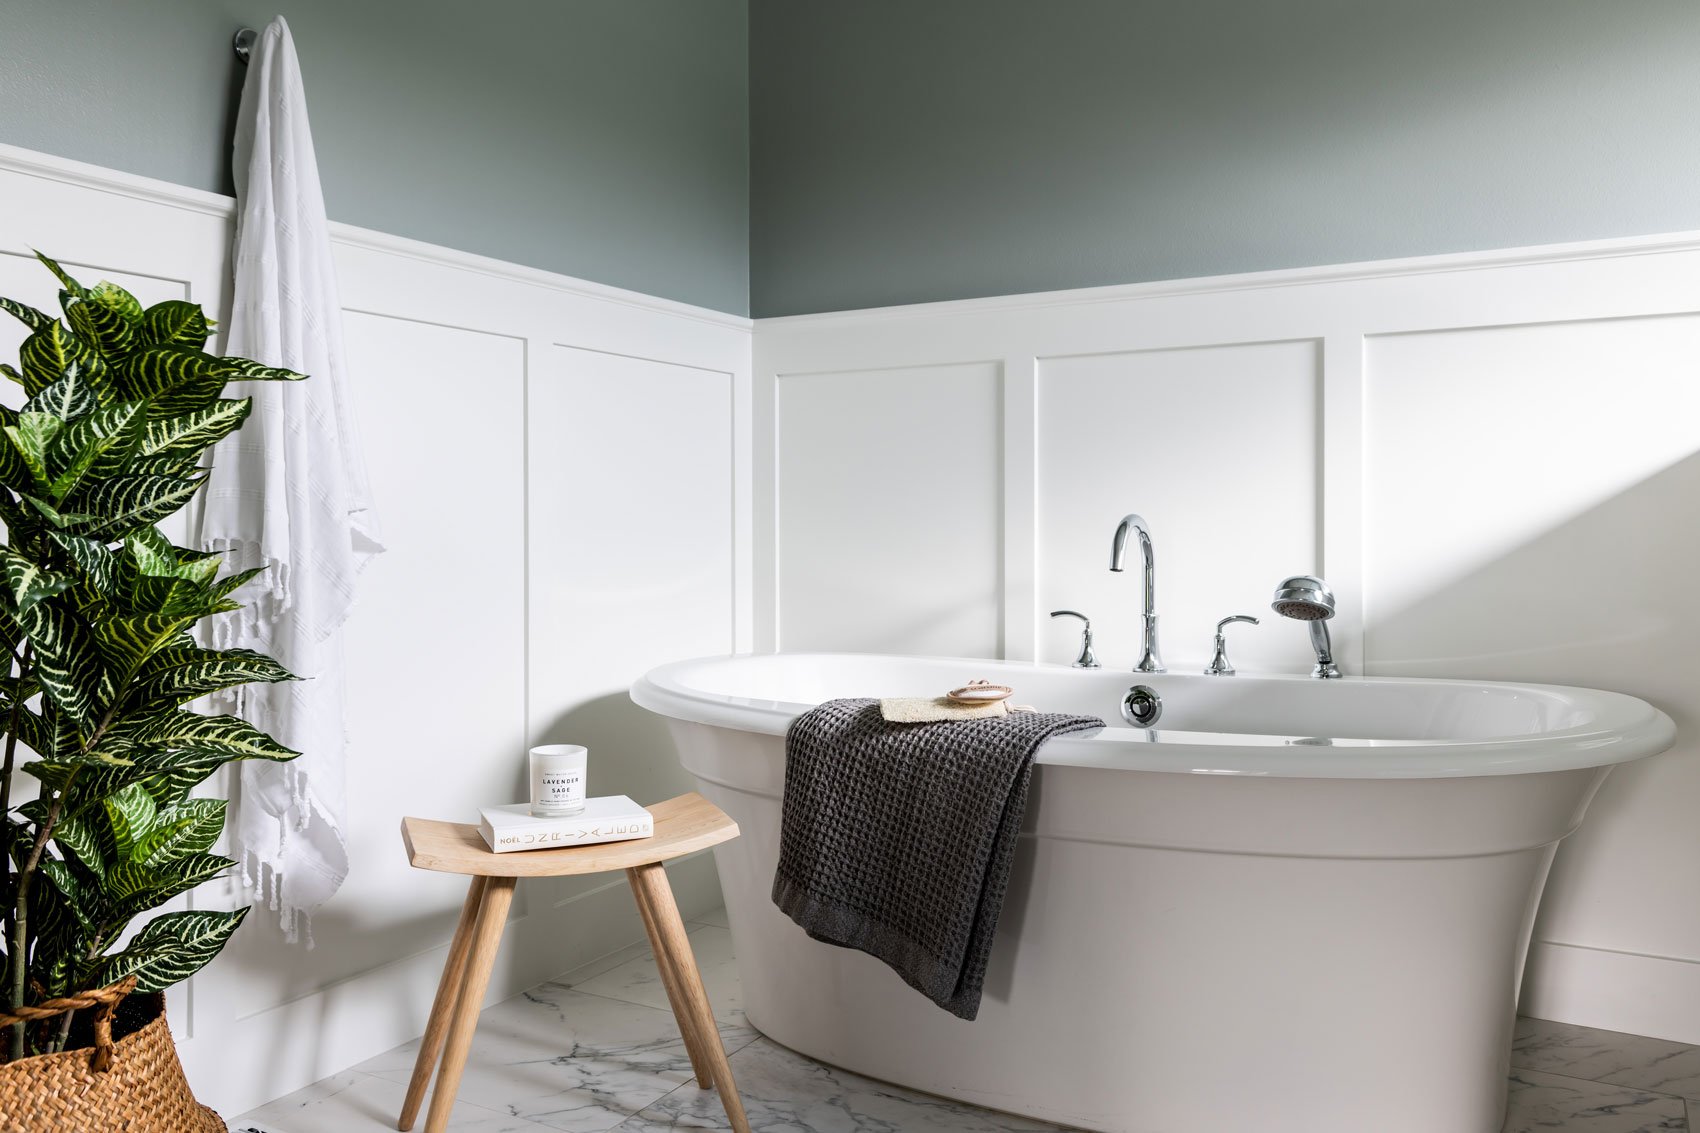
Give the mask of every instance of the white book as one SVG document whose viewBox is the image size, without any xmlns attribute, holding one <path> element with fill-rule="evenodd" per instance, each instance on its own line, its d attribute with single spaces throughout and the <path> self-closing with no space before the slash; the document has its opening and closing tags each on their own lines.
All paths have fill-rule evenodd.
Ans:
<svg viewBox="0 0 1700 1133">
<path fill-rule="evenodd" d="M 587 798 L 584 811 L 574 815 L 557 817 L 532 816 L 526 803 L 480 808 L 480 831 L 493 852 L 500 853 L 571 846 L 652 837 L 654 832 L 653 816 L 626 795 Z"/>
</svg>

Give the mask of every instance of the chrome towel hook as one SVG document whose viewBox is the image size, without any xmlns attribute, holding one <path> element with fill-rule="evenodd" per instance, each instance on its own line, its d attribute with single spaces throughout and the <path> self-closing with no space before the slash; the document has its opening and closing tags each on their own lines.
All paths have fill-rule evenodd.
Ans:
<svg viewBox="0 0 1700 1133">
<path fill-rule="evenodd" d="M 253 28 L 243 27 L 236 32 L 233 41 L 234 52 L 239 61 L 245 65 L 249 62 L 254 44 L 257 40 L 258 34 Z"/>
</svg>

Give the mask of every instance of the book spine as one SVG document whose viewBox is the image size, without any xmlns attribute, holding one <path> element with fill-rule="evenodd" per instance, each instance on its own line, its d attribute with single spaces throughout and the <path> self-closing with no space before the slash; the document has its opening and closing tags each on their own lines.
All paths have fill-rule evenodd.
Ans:
<svg viewBox="0 0 1700 1133">
<path fill-rule="evenodd" d="M 653 819 L 645 818 L 613 821 L 599 824 L 564 826 L 541 830 L 495 833 L 487 823 L 481 824 L 481 829 L 494 852 L 499 853 L 538 849 L 549 849 L 651 837 L 653 833 Z"/>
</svg>

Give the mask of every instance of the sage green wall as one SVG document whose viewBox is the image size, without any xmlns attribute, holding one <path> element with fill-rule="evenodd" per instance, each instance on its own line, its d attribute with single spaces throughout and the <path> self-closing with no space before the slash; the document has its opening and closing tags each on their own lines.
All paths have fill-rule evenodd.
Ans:
<svg viewBox="0 0 1700 1133">
<path fill-rule="evenodd" d="M 238 26 L 261 26 L 279 11 L 288 19 L 300 53 L 328 211 L 334 219 L 736 313 L 748 311 L 748 37 L 746 0 L 106 0 L 0 0 L 0 141 L 205 189 L 229 192 L 228 141 L 242 73 L 229 44 Z"/>
<path fill-rule="evenodd" d="M 598 0 L 0 0 L 0 140 L 202 188 L 228 191 L 227 144 L 240 71 L 227 47 L 233 29 L 284 12 L 302 52 L 329 210 L 336 219 L 734 312 L 769 315 L 1696 228 L 1700 221 L 1700 2 L 1682 0 Z"/>
<path fill-rule="evenodd" d="M 1672 0 L 752 0 L 752 309 L 761 316 L 1700 228 L 1700 2 Z"/>
</svg>

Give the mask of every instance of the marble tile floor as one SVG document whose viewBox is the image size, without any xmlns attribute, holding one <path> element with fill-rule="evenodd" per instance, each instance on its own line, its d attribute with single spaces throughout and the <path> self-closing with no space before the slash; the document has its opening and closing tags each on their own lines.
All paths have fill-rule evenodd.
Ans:
<svg viewBox="0 0 1700 1133">
<path fill-rule="evenodd" d="M 634 945 L 484 1011 L 450 1126 L 452 1133 L 657 1133 L 728 1128 L 714 1092 L 697 1090 L 647 946 Z M 1034 1120 L 968 1107 L 821 1065 L 770 1042 L 745 1025 L 725 914 L 716 911 L 689 924 L 691 939 L 755 1133 L 1045 1133 L 1059 1128 Z M 1502 1133 L 1643 1133 L 1700 1130 L 1700 1047 L 1540 1020 L 1520 1019 L 1513 1051 L 1509 1113 Z M 417 1047 L 414 1041 L 232 1120 L 232 1133 L 356 1133 L 394 1128 Z"/>
</svg>

